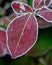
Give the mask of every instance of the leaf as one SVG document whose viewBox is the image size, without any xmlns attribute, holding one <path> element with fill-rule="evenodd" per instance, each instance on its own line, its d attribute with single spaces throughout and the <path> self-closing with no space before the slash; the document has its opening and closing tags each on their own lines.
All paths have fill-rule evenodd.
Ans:
<svg viewBox="0 0 52 65">
<path fill-rule="evenodd" d="M 37 16 L 37 20 L 39 28 L 47 28 L 51 26 L 52 26 L 52 24 L 50 23 L 49 23 L 42 18 L 38 17 Z"/>
<path fill-rule="evenodd" d="M 45 0 L 45 2 L 46 6 L 50 6 L 50 5 L 52 2 L 52 0 Z"/>
<path fill-rule="evenodd" d="M 27 4 L 31 6 L 32 6 L 32 4 L 33 0 L 27 0 Z"/>
<path fill-rule="evenodd" d="M 38 31 L 38 27 L 36 19 L 33 15 L 28 14 L 24 14 L 26 15 L 23 15 L 19 17 L 16 17 L 8 26 L 6 34 L 7 32 L 6 36 L 7 36 L 6 40 L 7 38 L 7 43 L 8 49 L 10 53 L 12 58 L 14 59 L 19 57 L 23 55 L 29 51 L 34 45 L 37 39 Z"/>
<path fill-rule="evenodd" d="M 27 12 L 32 12 L 32 8 L 28 5 L 21 2 L 15 1 L 14 2 L 13 1 L 11 5 L 13 10 L 16 14 L 19 13 L 17 14 Z"/>
<path fill-rule="evenodd" d="M 52 50 L 52 27 L 49 27 L 51 28 L 41 29 L 39 30 L 39 34 L 38 39 L 35 45 L 26 55 L 29 56 L 39 57 L 42 56 L 46 54 L 51 50 Z"/>
<path fill-rule="evenodd" d="M 6 41 L 6 31 L 5 30 L 0 28 L 0 56 L 4 56 L 7 52 Z"/>
<path fill-rule="evenodd" d="M 43 6 L 44 6 L 44 0 L 33 0 L 33 8 L 37 8 L 35 9 L 40 8 Z"/>
<path fill-rule="evenodd" d="M 46 6 L 42 6 L 44 7 L 40 8 L 39 13 L 37 15 L 42 18 L 46 21 L 52 23 L 52 10 L 46 7 Z"/>
</svg>

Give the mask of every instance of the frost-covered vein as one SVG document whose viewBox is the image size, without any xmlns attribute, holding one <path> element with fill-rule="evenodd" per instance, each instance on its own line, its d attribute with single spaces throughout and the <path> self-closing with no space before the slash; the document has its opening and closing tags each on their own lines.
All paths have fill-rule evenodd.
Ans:
<svg viewBox="0 0 52 65">
<path fill-rule="evenodd" d="M 26 26 L 31 15 L 30 14 L 22 30 L 22 32 L 19 38 L 19 40 L 16 46 L 16 48 L 14 54 L 16 53 L 17 47 L 18 47 L 20 42 L 23 35 L 24 30 Z"/>
<path fill-rule="evenodd" d="M 36 7 L 37 9 L 40 4 L 41 4 L 42 0 L 40 0 L 40 1 L 37 7 Z"/>
<path fill-rule="evenodd" d="M 37 14 L 38 16 L 42 18 L 46 21 L 52 23 L 52 20 L 50 20 L 50 21 L 46 19 L 46 18 L 41 15 Z"/>
<path fill-rule="evenodd" d="M 43 11 L 41 12 L 48 11 L 46 12 L 51 11 L 52 11 L 51 9 L 50 9 L 46 6 L 41 6 L 43 7 L 39 8 L 39 11 Z M 44 11 L 41 9 L 46 9 Z"/>
<path fill-rule="evenodd" d="M 52 12 L 52 11 L 41 11 L 40 13 L 49 13 L 49 12 Z M 39 14 L 39 13 L 38 14 Z"/>
<path fill-rule="evenodd" d="M 36 8 L 37 9 L 40 4 L 41 4 L 42 0 L 40 0 L 40 1 Z M 33 9 L 34 7 L 34 0 L 33 1 Z M 44 4 L 45 6 L 45 2 L 44 0 Z"/>
</svg>

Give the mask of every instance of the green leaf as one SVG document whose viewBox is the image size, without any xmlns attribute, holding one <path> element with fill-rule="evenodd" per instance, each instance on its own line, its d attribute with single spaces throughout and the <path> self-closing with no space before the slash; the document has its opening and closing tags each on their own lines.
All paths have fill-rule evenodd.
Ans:
<svg viewBox="0 0 52 65">
<path fill-rule="evenodd" d="M 27 4 L 31 6 L 32 6 L 32 1 L 34 0 L 27 0 Z"/>
<path fill-rule="evenodd" d="M 14 58 L 10 64 L 11 65 L 34 65 L 34 62 L 32 58 L 31 57 L 23 56 L 21 57 L 14 60 Z"/>
</svg>

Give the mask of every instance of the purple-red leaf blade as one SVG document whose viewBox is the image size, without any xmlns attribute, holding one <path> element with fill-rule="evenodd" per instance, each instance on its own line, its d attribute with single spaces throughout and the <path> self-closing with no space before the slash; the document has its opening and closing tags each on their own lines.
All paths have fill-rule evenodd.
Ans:
<svg viewBox="0 0 52 65">
<path fill-rule="evenodd" d="M 52 24 L 50 23 L 49 23 L 42 18 L 41 17 L 37 17 L 37 20 L 39 28 L 46 28 L 52 26 Z"/>
<path fill-rule="evenodd" d="M 45 0 L 45 4 L 46 6 L 50 6 L 50 5 L 52 2 L 52 0 Z"/>
<path fill-rule="evenodd" d="M 39 13 L 37 15 L 42 18 L 46 21 L 52 23 L 52 10 L 46 7 L 46 6 L 42 6 L 44 7 L 40 8 Z"/>
<path fill-rule="evenodd" d="M 14 2 L 13 1 L 11 5 L 13 10 L 16 14 L 19 13 L 23 13 L 26 12 L 24 13 L 28 12 L 32 12 L 32 8 L 28 5 L 21 2 L 15 1 Z"/>
<path fill-rule="evenodd" d="M 7 52 L 6 40 L 6 31 L 4 29 L 0 28 L 0 56 L 4 56 Z"/>
<path fill-rule="evenodd" d="M 11 55 L 11 56 L 13 59 L 21 56 L 28 52 L 33 46 L 35 43 L 37 39 L 38 31 L 38 25 L 36 19 L 33 15 L 27 14 L 24 15 L 19 17 L 20 18 L 16 18 L 12 21 L 13 22 L 9 24 L 7 31 L 7 43 L 8 49 Z"/>
<path fill-rule="evenodd" d="M 40 8 L 43 6 L 44 6 L 45 2 L 44 0 L 33 0 L 33 8 L 37 8 L 35 9 Z"/>
</svg>

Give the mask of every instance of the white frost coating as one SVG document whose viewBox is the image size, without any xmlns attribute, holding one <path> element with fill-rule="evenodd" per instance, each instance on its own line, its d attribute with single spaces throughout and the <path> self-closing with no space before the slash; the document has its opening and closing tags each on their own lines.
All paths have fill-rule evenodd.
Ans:
<svg viewBox="0 0 52 65">
<path fill-rule="evenodd" d="M 17 49 L 17 47 L 18 47 L 20 42 L 23 35 L 24 30 L 28 22 L 28 21 L 31 16 L 32 15 L 29 15 L 28 19 L 27 19 L 25 24 L 22 30 L 22 32 L 19 39 L 18 44 L 17 43 L 16 48 L 14 53 L 16 53 Z"/>
<path fill-rule="evenodd" d="M 20 4 L 20 8 L 25 11 L 25 8 L 23 4 L 21 2 Z"/>
<path fill-rule="evenodd" d="M 43 8 L 45 8 L 51 11 L 52 11 L 51 9 L 50 9 L 46 6 L 42 6 L 42 7 L 38 9 L 41 10 Z"/>
<path fill-rule="evenodd" d="M 14 59 L 15 59 L 22 56 L 28 52 L 35 44 L 37 40 L 38 36 L 38 25 L 37 20 L 35 16 L 32 16 L 35 18 L 37 26 L 37 31 L 36 36 L 37 34 L 36 40 L 32 46 L 26 51 L 20 55 L 16 56 L 17 57 L 12 57 L 12 54 L 8 45 L 8 34 L 7 34 L 9 26 L 10 26 L 15 19 L 21 17 L 21 16 L 15 18 L 10 22 L 10 23 L 7 28 L 6 33 L 6 37 L 7 41 L 6 39 L 8 49 L 13 60 Z M 22 16 L 23 16 L 27 15 L 25 14 L 23 15 Z M 27 12 L 27 14 L 28 14 L 28 13 Z"/>
<path fill-rule="evenodd" d="M 21 14 L 25 14 L 26 13 L 22 11 L 23 9 L 25 11 L 26 10 L 24 6 L 24 5 L 28 7 L 33 11 L 32 8 L 28 5 L 22 2 L 14 1 L 11 3 L 11 6 L 15 14 L 16 12 L 17 15 Z M 23 5 L 19 7 L 22 9 L 22 10 L 20 10 L 20 12 L 15 11 L 12 5 L 14 3 L 18 4 Z M 28 13 L 30 13 L 29 11 Z"/>
<path fill-rule="evenodd" d="M 52 20 L 47 20 L 46 18 L 39 14 L 37 14 L 38 16 L 42 18 L 46 21 L 52 23 Z M 40 12 L 42 8 L 45 8 L 49 10 L 50 11 L 52 11 L 51 9 L 50 9 L 46 6 L 41 6 L 43 7 L 39 8 Z M 41 11 L 44 12 L 46 11 Z M 48 12 L 47 10 L 46 12 Z"/>
<path fill-rule="evenodd" d="M 50 23 L 52 23 L 52 21 L 50 20 L 48 20 L 44 17 L 38 14 L 37 15 L 42 18 L 46 21 Z"/>
<path fill-rule="evenodd" d="M 17 56 L 13 58 L 12 56 L 12 59 L 15 59 L 22 56 L 28 52 L 35 44 L 37 40 L 38 36 L 38 25 L 37 20 L 35 16 L 32 16 L 35 18 L 37 26 L 37 31 L 36 36 L 37 34 L 36 40 L 32 46 L 26 51 L 20 55 Z"/>
<path fill-rule="evenodd" d="M 43 0 L 41 0 L 36 8 L 35 9 L 34 5 L 34 1 L 36 0 L 33 0 L 32 6 L 34 10 L 38 9 L 40 8 L 37 8 L 40 4 L 42 1 Z M 45 2 L 44 1 L 44 3 L 45 3 Z"/>
<path fill-rule="evenodd" d="M 8 36 L 7 32 L 9 27 L 15 19 L 26 15 L 27 14 L 29 13 L 24 13 L 26 14 L 22 14 L 21 16 L 18 16 L 11 21 L 8 26 L 6 32 L 6 40 L 7 46 L 9 53 L 6 54 L 10 54 L 12 58 L 12 54 L 9 48 L 8 43 Z M 1 28 L 1 30 L 2 30 L 2 29 Z"/>
<path fill-rule="evenodd" d="M 41 0 L 36 8 L 37 10 L 37 8 L 40 9 L 37 7 L 41 4 L 42 0 Z M 45 0 L 44 1 L 44 6 L 45 4 Z"/>
</svg>

